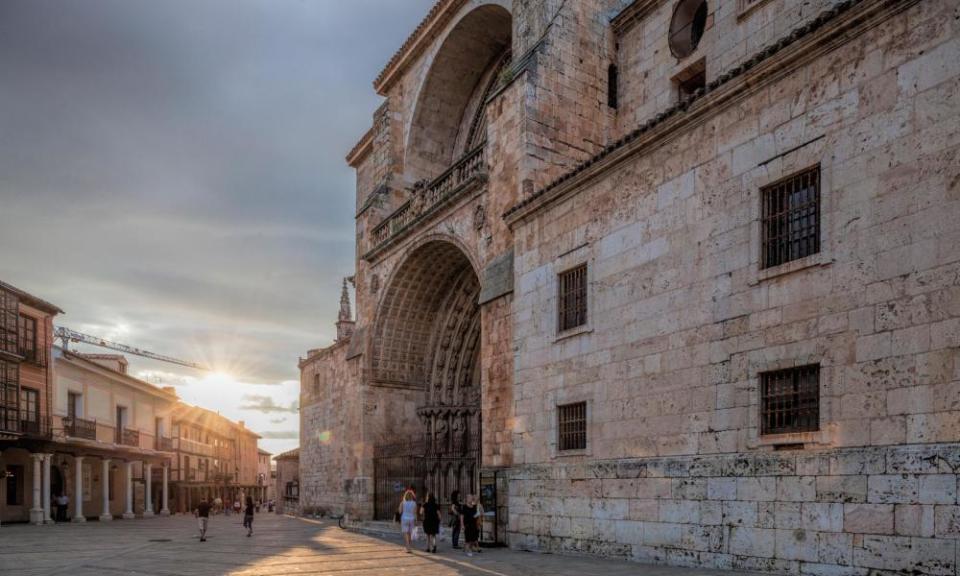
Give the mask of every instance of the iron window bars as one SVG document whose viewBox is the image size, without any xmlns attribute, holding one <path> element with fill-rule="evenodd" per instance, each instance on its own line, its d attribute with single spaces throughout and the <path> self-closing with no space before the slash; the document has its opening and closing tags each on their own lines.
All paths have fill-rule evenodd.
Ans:
<svg viewBox="0 0 960 576">
<path fill-rule="evenodd" d="M 761 373 L 761 434 L 778 434 L 817 431 L 819 427 L 819 364 Z"/>
<path fill-rule="evenodd" d="M 762 189 L 762 268 L 769 268 L 820 252 L 820 168 L 818 166 L 780 181 Z"/>
<path fill-rule="evenodd" d="M 587 418 L 586 402 L 579 402 L 570 404 L 558 406 L 558 450 L 562 451 L 586 449 L 587 440 L 586 431 Z"/>
<path fill-rule="evenodd" d="M 563 332 L 586 324 L 587 320 L 587 265 L 583 264 L 559 274 L 558 281 L 558 331 Z"/>
</svg>

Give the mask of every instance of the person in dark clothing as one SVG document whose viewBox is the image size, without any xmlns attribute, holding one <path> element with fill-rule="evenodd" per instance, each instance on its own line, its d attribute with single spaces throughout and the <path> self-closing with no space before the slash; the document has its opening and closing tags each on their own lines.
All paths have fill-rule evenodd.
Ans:
<svg viewBox="0 0 960 576">
<path fill-rule="evenodd" d="M 69 503 L 69 498 L 65 492 L 63 492 L 56 497 L 56 511 L 55 522 L 67 522 L 67 511 Z"/>
<path fill-rule="evenodd" d="M 453 549 L 460 549 L 459 541 L 461 530 L 460 508 L 461 506 L 459 491 L 452 491 L 450 498 L 449 514 L 450 516 L 449 525 L 452 531 L 451 538 Z"/>
<path fill-rule="evenodd" d="M 479 551 L 479 527 L 480 523 L 479 508 L 474 494 L 469 494 L 465 503 L 460 507 L 461 513 L 460 517 L 465 540 L 465 548 L 467 556 L 472 556 L 474 551 Z"/>
<path fill-rule="evenodd" d="M 253 530 L 252 528 L 254 519 L 254 504 L 251 496 L 247 496 L 245 502 L 243 526 L 248 529 L 247 535 L 248 537 L 252 536 Z"/>
<path fill-rule="evenodd" d="M 201 499 L 194 513 L 198 520 L 198 524 L 200 532 L 200 542 L 206 542 L 206 536 L 209 520 L 210 511 L 212 507 L 210 503 L 208 503 L 205 497 Z"/>
<path fill-rule="evenodd" d="M 441 520 L 441 515 L 440 508 L 432 492 L 428 491 L 424 503 L 421 507 L 421 514 L 423 530 L 426 537 L 427 546 L 425 551 L 429 552 L 436 553 L 436 541 L 440 526 Z"/>
</svg>

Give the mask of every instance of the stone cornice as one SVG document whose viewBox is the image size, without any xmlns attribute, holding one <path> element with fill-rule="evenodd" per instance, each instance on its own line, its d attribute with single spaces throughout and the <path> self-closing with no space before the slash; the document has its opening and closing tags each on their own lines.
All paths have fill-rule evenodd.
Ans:
<svg viewBox="0 0 960 576">
<path fill-rule="evenodd" d="M 628 31 L 637 23 L 645 17 L 654 9 L 658 7 L 664 0 L 636 0 L 611 19 L 610 24 L 613 31 L 616 36 L 620 36 Z"/>
<path fill-rule="evenodd" d="M 706 89 L 700 89 L 694 95 L 662 112 L 619 140 L 605 147 L 602 151 L 507 210 L 502 216 L 510 227 L 557 201 L 580 191 L 585 185 L 633 156 L 648 152 L 669 142 L 685 131 L 704 123 L 726 108 L 787 75 L 802 66 L 843 44 L 865 31 L 880 24 L 893 15 L 905 10 L 921 0 L 844 0 L 709 83 Z"/>
<path fill-rule="evenodd" d="M 374 129 L 372 126 L 360 139 L 349 152 L 346 157 L 347 164 L 353 168 L 357 168 L 360 162 L 371 152 L 373 143 Z"/>
<path fill-rule="evenodd" d="M 467 0 L 438 0 L 396 53 L 391 58 L 372 84 L 377 93 L 385 96 L 387 92 L 404 70 L 423 53 L 430 41 L 439 34 L 461 6 L 465 4 Z"/>
</svg>

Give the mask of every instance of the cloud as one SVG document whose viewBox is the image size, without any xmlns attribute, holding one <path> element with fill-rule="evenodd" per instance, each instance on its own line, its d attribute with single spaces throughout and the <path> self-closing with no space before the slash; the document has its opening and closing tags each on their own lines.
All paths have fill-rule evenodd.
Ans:
<svg viewBox="0 0 960 576">
<path fill-rule="evenodd" d="M 279 418 L 273 419 L 270 419 L 270 423 L 273 424 L 279 424 L 285 422 L 287 419 L 283 417 Z"/>
<path fill-rule="evenodd" d="M 288 430 L 286 431 L 271 431 L 261 432 L 260 435 L 265 439 L 282 440 L 299 439 L 299 430 Z"/>
<path fill-rule="evenodd" d="M 289 406 L 277 405 L 271 396 L 249 394 L 242 397 L 246 404 L 242 404 L 239 408 L 241 410 L 257 411 L 263 413 L 288 413 L 297 414 L 299 407 L 298 401 L 293 401 Z"/>
<path fill-rule="evenodd" d="M 271 385 L 267 391 L 207 380 L 204 373 L 134 357 L 129 358 L 131 374 L 149 371 L 190 401 L 262 428 L 297 425 L 272 422 L 263 414 L 292 413 L 296 389 L 284 383 L 298 379 L 297 357 L 333 341 L 341 278 L 355 273 L 355 177 L 343 157 L 370 125 L 381 100 L 370 83 L 436 0 L 267 1 L 263 0 L 1 0 L 0 5 L 0 69 L 3 77 L 0 145 L 0 278 L 54 303 L 66 311 L 57 323 L 161 354 L 215 365 L 215 369 L 249 385 Z M 296 445 L 292 439 L 264 441 L 268 449 L 279 453 Z M 244 400 L 246 392 L 273 396 L 273 404 Z"/>
</svg>

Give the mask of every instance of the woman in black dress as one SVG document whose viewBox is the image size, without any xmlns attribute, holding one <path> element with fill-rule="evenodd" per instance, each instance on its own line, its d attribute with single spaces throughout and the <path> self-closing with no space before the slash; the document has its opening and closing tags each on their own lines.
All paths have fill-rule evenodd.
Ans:
<svg viewBox="0 0 960 576">
<path fill-rule="evenodd" d="M 425 501 L 421 508 L 421 515 L 424 534 L 426 535 L 427 546 L 425 551 L 428 552 L 436 553 L 436 538 L 439 531 L 441 519 L 440 509 L 432 492 L 427 492 Z"/>
<path fill-rule="evenodd" d="M 466 499 L 466 503 L 460 506 L 461 516 L 461 523 L 465 540 L 464 548 L 466 552 L 467 556 L 472 556 L 474 551 L 478 551 L 479 531 L 480 518 L 478 516 L 478 506 L 476 498 L 473 494 L 469 494 Z"/>
</svg>

